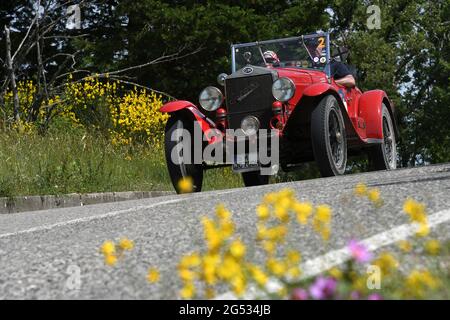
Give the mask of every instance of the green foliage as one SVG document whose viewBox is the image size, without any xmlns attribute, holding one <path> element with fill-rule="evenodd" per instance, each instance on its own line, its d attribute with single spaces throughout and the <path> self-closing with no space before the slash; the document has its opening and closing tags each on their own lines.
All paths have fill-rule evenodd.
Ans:
<svg viewBox="0 0 450 320">
<path fill-rule="evenodd" d="M 52 125 L 44 136 L 33 133 L 25 134 L 12 131 L 0 134 L 0 197 L 23 195 L 59 194 L 117 191 L 133 191 L 173 190 L 168 176 L 163 153 L 161 149 L 141 145 L 113 146 L 109 139 L 100 136 L 94 132 L 88 132 L 81 128 L 74 128 L 70 123 L 59 120 Z M 230 169 L 208 171 L 204 182 L 206 190 L 236 187 L 242 186 L 240 176 L 232 173 Z"/>
</svg>

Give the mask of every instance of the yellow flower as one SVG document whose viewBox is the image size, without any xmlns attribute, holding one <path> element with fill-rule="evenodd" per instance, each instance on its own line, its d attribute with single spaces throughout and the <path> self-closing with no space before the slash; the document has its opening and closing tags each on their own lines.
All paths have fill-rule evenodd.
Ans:
<svg viewBox="0 0 450 320">
<path fill-rule="evenodd" d="M 403 252 L 408 253 L 412 250 L 412 246 L 410 242 L 406 240 L 402 240 L 398 242 L 398 246 Z"/>
<path fill-rule="evenodd" d="M 192 254 L 182 257 L 181 262 L 180 260 L 179 268 L 182 269 L 188 268 L 195 267 L 199 266 L 201 263 L 201 259 L 198 253 L 192 253 Z"/>
<path fill-rule="evenodd" d="M 203 275 L 205 281 L 208 285 L 212 285 L 215 284 L 216 280 L 216 271 L 218 266 L 220 262 L 220 256 L 217 254 L 208 254 L 203 257 L 202 269 Z"/>
<path fill-rule="evenodd" d="M 272 241 L 264 241 L 263 243 L 263 247 L 266 252 L 270 255 L 273 255 L 276 249 L 276 243 Z"/>
<path fill-rule="evenodd" d="M 193 179 L 190 177 L 183 177 L 178 183 L 178 187 L 181 193 L 191 193 L 193 190 Z"/>
<path fill-rule="evenodd" d="M 376 205 L 381 205 L 381 200 L 380 193 L 379 189 L 375 188 L 369 190 L 367 195 L 369 200 Z"/>
<path fill-rule="evenodd" d="M 297 266 L 293 267 L 290 267 L 287 271 L 287 275 L 288 275 L 293 278 L 295 279 L 300 277 L 301 273 L 301 269 Z"/>
<path fill-rule="evenodd" d="M 240 259 L 245 256 L 246 248 L 243 243 L 239 240 L 235 240 L 230 246 L 230 252 L 233 257 L 237 259 Z"/>
<path fill-rule="evenodd" d="M 241 267 L 239 263 L 234 259 L 233 258 L 228 256 L 224 260 L 222 264 L 217 267 L 217 273 L 219 277 L 225 280 L 229 280 L 233 278 L 241 273 Z"/>
<path fill-rule="evenodd" d="M 262 269 L 257 266 L 250 266 L 249 269 L 252 277 L 258 285 L 263 286 L 265 286 L 268 280 L 268 276 L 264 273 Z"/>
<path fill-rule="evenodd" d="M 361 183 L 357 184 L 354 191 L 356 195 L 361 196 L 365 196 L 367 193 L 367 186 L 365 184 Z"/>
<path fill-rule="evenodd" d="M 425 244 L 425 249 L 428 254 L 433 255 L 437 255 L 440 253 L 441 247 L 440 243 L 438 240 L 434 239 L 430 240 L 428 240 Z"/>
<path fill-rule="evenodd" d="M 205 289 L 205 295 L 206 299 L 214 299 L 214 298 L 216 294 L 215 295 L 215 290 L 213 288 L 209 287 Z"/>
<path fill-rule="evenodd" d="M 236 296 L 240 297 L 245 292 L 246 284 L 244 278 L 240 276 L 236 276 L 238 277 L 233 278 L 231 282 L 232 288 L 233 291 Z"/>
<path fill-rule="evenodd" d="M 101 248 L 101 252 L 105 255 L 113 255 L 115 252 L 116 247 L 115 246 L 114 242 L 110 241 L 105 241 L 102 246 Z"/>
<path fill-rule="evenodd" d="M 434 277 L 428 270 L 414 270 L 405 278 L 405 285 L 408 293 L 418 298 L 422 298 L 425 296 L 425 292 L 430 289 L 432 290 L 437 289 L 440 285 L 439 280 Z"/>
<path fill-rule="evenodd" d="M 399 265 L 398 261 L 394 258 L 392 254 L 385 252 L 380 254 L 378 258 L 374 261 L 374 265 L 378 266 L 381 270 L 383 274 L 383 275 L 387 275 L 391 274 L 391 272 L 397 269 Z"/>
<path fill-rule="evenodd" d="M 194 280 L 195 278 L 196 273 L 188 269 L 180 269 L 179 271 L 179 275 L 180 279 L 186 282 L 190 282 Z"/>
<path fill-rule="evenodd" d="M 320 222 L 325 223 L 329 223 L 329 222 L 331 218 L 331 209 L 329 206 L 325 205 L 320 205 L 316 208 L 316 212 L 315 219 Z"/>
<path fill-rule="evenodd" d="M 285 193 L 290 191 L 280 191 L 278 194 L 278 198 L 276 202 L 276 207 L 284 208 L 286 210 L 290 208 L 292 200 L 290 195 L 285 194 Z"/>
<path fill-rule="evenodd" d="M 149 268 L 148 270 L 147 277 L 146 277 L 148 282 L 150 283 L 154 283 L 158 282 L 160 278 L 160 274 L 159 271 L 155 268 Z"/>
<path fill-rule="evenodd" d="M 355 276 L 352 282 L 352 286 L 353 290 L 361 292 L 365 292 L 367 289 L 367 278 L 364 276 Z"/>
<path fill-rule="evenodd" d="M 275 241 L 282 242 L 287 234 L 288 230 L 286 226 L 287 225 L 279 225 L 266 230 L 266 239 L 269 240 Z"/>
<path fill-rule="evenodd" d="M 257 226 L 257 232 L 256 239 L 259 241 L 267 238 L 268 231 L 267 227 L 263 224 L 259 223 Z"/>
<path fill-rule="evenodd" d="M 286 255 L 286 259 L 288 263 L 288 264 L 292 265 L 297 264 L 300 262 L 301 258 L 301 256 L 299 252 L 294 250 L 289 250 Z"/>
<path fill-rule="evenodd" d="M 274 193 L 269 193 L 265 195 L 263 199 L 263 203 L 266 204 L 272 204 L 276 201 L 277 197 L 278 196 Z"/>
<path fill-rule="evenodd" d="M 265 205 L 259 205 L 256 210 L 257 211 L 257 215 L 260 220 L 265 220 L 269 218 L 270 214 L 269 208 Z"/>
<path fill-rule="evenodd" d="M 339 268 L 335 267 L 333 268 L 328 271 L 329 275 L 337 280 L 343 279 L 342 278 L 343 274 L 341 270 Z"/>
<path fill-rule="evenodd" d="M 281 206 L 276 206 L 275 209 L 275 217 L 281 221 L 281 222 L 285 223 L 289 221 L 289 216 L 288 211 L 285 207 Z"/>
<path fill-rule="evenodd" d="M 205 216 L 202 220 L 203 225 L 204 229 L 204 236 L 207 243 L 208 249 L 210 251 L 217 251 L 222 244 L 223 240 L 220 230 L 217 229 L 215 224 L 214 221 L 206 217 Z"/>
<path fill-rule="evenodd" d="M 119 247 L 124 250 L 132 250 L 134 247 L 134 243 L 133 241 L 126 238 L 122 238 L 119 242 Z"/>
<path fill-rule="evenodd" d="M 426 222 L 425 224 L 420 224 L 419 227 L 416 232 L 416 236 L 419 237 L 424 237 L 428 236 L 430 231 L 429 226 Z"/>
<path fill-rule="evenodd" d="M 277 260 L 273 258 L 269 258 L 266 263 L 267 269 L 273 274 L 277 276 L 282 276 L 286 271 L 286 266 L 284 262 Z"/>
<path fill-rule="evenodd" d="M 217 207 L 216 212 L 217 217 L 222 220 L 227 220 L 231 218 L 231 212 L 227 210 L 223 204 L 219 204 Z"/>
<path fill-rule="evenodd" d="M 224 220 L 226 221 L 222 221 L 220 225 L 220 231 L 223 237 L 226 238 L 230 237 L 234 233 L 235 227 L 234 223 L 230 220 Z"/>
<path fill-rule="evenodd" d="M 105 255 L 105 264 L 109 266 L 114 266 L 117 262 L 117 257 L 113 254 L 109 254 Z"/>
<path fill-rule="evenodd" d="M 331 229 L 329 227 L 325 227 L 320 230 L 320 234 L 323 240 L 324 241 L 328 241 L 330 237 Z"/>
<path fill-rule="evenodd" d="M 297 222 L 303 225 L 306 225 L 309 217 L 314 209 L 310 203 L 301 203 L 297 202 L 293 204 L 293 209 L 294 211 L 297 215 Z"/>
<path fill-rule="evenodd" d="M 195 289 L 195 285 L 192 283 L 186 283 L 182 289 L 181 288 L 180 294 L 181 298 L 186 299 L 190 299 L 194 296 L 196 291 Z"/>
<path fill-rule="evenodd" d="M 422 223 L 426 223 L 426 214 L 425 205 L 416 201 L 412 199 L 408 198 L 404 203 L 403 209 L 409 216 L 412 222 Z"/>
</svg>

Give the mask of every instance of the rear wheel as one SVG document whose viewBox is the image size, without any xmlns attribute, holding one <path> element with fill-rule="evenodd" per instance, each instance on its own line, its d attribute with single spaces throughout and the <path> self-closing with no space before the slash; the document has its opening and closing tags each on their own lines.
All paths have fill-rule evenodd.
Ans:
<svg viewBox="0 0 450 320">
<path fill-rule="evenodd" d="M 165 132 L 165 151 L 166 161 L 171 181 L 177 193 L 181 193 L 186 190 L 180 190 L 179 182 L 184 178 L 191 178 L 193 183 L 192 192 L 200 192 L 202 187 L 203 175 L 203 168 L 202 164 L 194 164 L 194 132 L 193 130 L 195 123 L 187 118 L 177 114 L 172 114 L 166 125 Z M 182 132 L 189 133 L 189 139 L 183 142 L 184 137 Z M 186 150 L 186 148 L 190 148 L 190 150 Z"/>
<path fill-rule="evenodd" d="M 393 170 L 397 168 L 397 156 L 395 130 L 393 125 L 393 121 L 390 113 L 385 104 L 383 102 L 382 109 L 383 139 L 383 143 L 375 146 L 371 147 L 368 152 L 369 163 L 372 169 L 377 170 Z"/>
<path fill-rule="evenodd" d="M 333 95 L 328 95 L 322 99 L 312 113 L 311 118 L 311 133 L 312 145 L 315 159 L 318 165 L 320 172 L 323 177 L 341 175 L 345 172 L 347 160 L 347 143 L 343 116 L 337 100 Z"/>
<path fill-rule="evenodd" d="M 253 171 L 251 172 L 246 172 L 242 173 L 242 177 L 244 182 L 244 185 L 247 187 L 263 185 L 265 185 L 269 183 L 269 175 L 261 175 L 260 171 Z"/>
</svg>

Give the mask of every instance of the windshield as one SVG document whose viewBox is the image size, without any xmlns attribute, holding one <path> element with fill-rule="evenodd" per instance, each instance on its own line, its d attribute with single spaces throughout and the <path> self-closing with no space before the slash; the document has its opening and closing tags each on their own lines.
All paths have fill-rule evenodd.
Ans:
<svg viewBox="0 0 450 320">
<path fill-rule="evenodd" d="M 232 46 L 232 59 L 233 63 L 232 70 L 234 72 L 244 67 L 248 64 L 266 67 L 270 66 L 275 67 L 293 67 L 309 69 L 324 70 L 329 62 L 328 38 L 327 34 L 308 35 L 308 36 L 266 41 L 244 44 L 240 44 Z M 274 53 L 277 59 L 268 58 Z"/>
</svg>

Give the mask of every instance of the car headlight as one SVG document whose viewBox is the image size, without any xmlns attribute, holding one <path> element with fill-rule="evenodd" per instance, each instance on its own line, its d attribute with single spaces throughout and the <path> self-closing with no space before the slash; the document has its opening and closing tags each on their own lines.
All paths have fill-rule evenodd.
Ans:
<svg viewBox="0 0 450 320">
<path fill-rule="evenodd" d="M 223 95 L 219 89 L 211 86 L 206 88 L 200 93 L 199 100 L 199 102 L 202 108 L 208 111 L 214 111 L 218 109 L 221 105 L 223 101 Z"/>
<path fill-rule="evenodd" d="M 281 78 L 280 78 L 273 83 L 272 89 L 272 93 L 275 99 L 282 102 L 285 102 L 289 100 L 294 96 L 295 92 L 295 85 L 291 79 L 285 77 Z"/>
<path fill-rule="evenodd" d="M 252 116 L 246 116 L 241 122 L 241 128 L 245 135 L 249 136 L 254 135 L 256 134 L 259 129 L 260 125 L 260 123 L 258 119 L 256 117 Z"/>
</svg>

